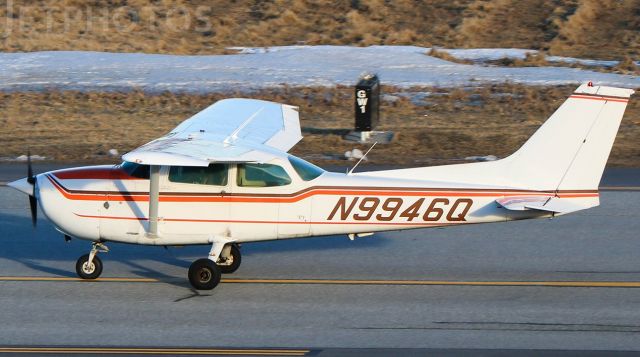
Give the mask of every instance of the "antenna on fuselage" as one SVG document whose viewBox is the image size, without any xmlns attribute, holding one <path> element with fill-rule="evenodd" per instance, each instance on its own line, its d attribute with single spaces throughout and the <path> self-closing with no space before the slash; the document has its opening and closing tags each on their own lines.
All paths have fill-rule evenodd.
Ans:
<svg viewBox="0 0 640 357">
<path fill-rule="evenodd" d="M 351 175 L 357 166 L 365 159 L 367 155 L 375 146 L 378 142 L 377 141 L 373 143 L 373 144 L 358 161 L 347 173 L 347 175 Z"/>
</svg>

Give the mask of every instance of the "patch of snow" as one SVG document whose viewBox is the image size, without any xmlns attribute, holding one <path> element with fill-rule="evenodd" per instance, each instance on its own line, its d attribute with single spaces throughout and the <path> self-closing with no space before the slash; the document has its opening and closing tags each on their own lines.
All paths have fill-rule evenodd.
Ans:
<svg viewBox="0 0 640 357">
<path fill-rule="evenodd" d="M 434 95 L 434 93 L 430 92 L 412 91 L 410 92 L 404 92 L 394 93 L 394 95 L 401 97 L 408 98 L 414 105 L 419 106 L 427 106 L 433 104 L 426 99 Z"/>
<path fill-rule="evenodd" d="M 401 99 L 399 96 L 386 94 L 382 94 L 381 96 L 381 100 L 387 102 L 394 103 Z"/>
<path fill-rule="evenodd" d="M 439 48 L 436 50 L 445 52 L 457 59 L 478 62 L 496 61 L 503 58 L 518 59 L 525 59 L 527 54 L 536 54 L 538 50 L 506 48 L 495 48 L 473 49 L 441 49 Z"/>
<path fill-rule="evenodd" d="M 364 161 L 368 160 L 364 157 L 364 153 L 359 149 L 355 148 L 355 149 L 347 151 L 346 151 L 344 155 L 347 160 L 353 161 L 362 159 Z"/>
<path fill-rule="evenodd" d="M 540 51 L 527 49 L 499 48 L 471 49 L 452 49 L 438 48 L 437 51 L 445 52 L 457 59 L 471 61 L 478 64 L 498 60 L 505 58 L 525 60 L 527 54 L 536 54 Z M 614 60 L 601 60 L 585 59 L 560 56 L 546 56 L 545 59 L 550 62 L 556 62 L 574 64 L 579 64 L 587 66 L 601 67 L 608 68 L 616 66 L 619 62 Z M 636 61 L 636 64 L 640 65 L 640 61 Z"/>
<path fill-rule="evenodd" d="M 2 157 L 1 156 L 0 161 L 9 162 L 25 162 L 29 159 L 27 155 L 19 155 L 21 156 L 13 157 Z M 40 161 L 48 159 L 47 157 L 38 155 L 31 155 L 31 161 Z"/>
<path fill-rule="evenodd" d="M 471 161 L 476 161 L 480 162 L 493 161 L 497 160 L 497 157 L 494 155 L 487 155 L 485 156 L 473 156 L 465 157 L 464 160 Z"/>
<path fill-rule="evenodd" d="M 124 91 L 139 89 L 149 92 L 192 92 L 196 93 L 249 91 L 287 86 L 294 87 L 317 87 L 355 84 L 362 72 L 378 73 L 382 83 L 403 88 L 418 86 L 454 87 L 508 82 L 530 85 L 548 85 L 577 84 L 588 81 L 600 84 L 635 88 L 640 87 L 640 78 L 635 76 L 588 71 L 575 68 L 551 67 L 493 67 L 459 64 L 426 55 L 429 48 L 410 46 L 381 46 L 361 47 L 339 46 L 284 46 L 264 48 L 235 48 L 242 53 L 229 55 L 187 56 L 132 53 L 69 52 L 0 53 L 0 91 L 33 91 L 59 89 L 87 91 Z M 457 50 L 484 56 L 524 55 L 529 50 L 509 49 L 486 49 L 482 50 Z"/>
<path fill-rule="evenodd" d="M 546 60 L 550 62 L 560 62 L 573 64 L 574 63 L 589 66 L 610 68 L 616 66 L 620 61 L 605 60 L 601 60 L 583 59 L 568 57 L 558 56 L 547 56 Z"/>
</svg>

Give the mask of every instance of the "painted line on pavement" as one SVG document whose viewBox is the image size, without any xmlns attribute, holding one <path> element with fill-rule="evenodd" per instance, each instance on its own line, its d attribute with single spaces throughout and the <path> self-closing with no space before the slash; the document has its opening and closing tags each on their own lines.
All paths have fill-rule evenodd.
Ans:
<svg viewBox="0 0 640 357">
<path fill-rule="evenodd" d="M 524 287 L 565 287 L 640 288 L 640 281 L 464 281 L 442 280 L 375 280 L 353 279 L 260 279 L 238 278 L 223 278 L 221 284 L 273 284 L 296 285 L 369 285 L 392 286 L 396 285 L 415 286 L 471 286 Z M 102 282 L 143 283 L 164 283 L 164 280 L 149 278 L 137 278 L 107 277 L 94 280 L 87 280 L 71 277 L 46 277 L 24 276 L 0 276 L 0 282 L 79 282 L 83 283 Z"/>
<path fill-rule="evenodd" d="M 218 349 L 214 348 L 135 348 L 131 347 L 127 348 L 109 347 L 38 347 L 13 346 L 9 347 L 0 347 L 0 354 L 53 354 L 57 355 L 80 354 L 98 354 L 102 355 L 106 354 L 149 355 L 228 355 L 251 356 L 305 356 L 311 350 L 295 349 L 262 349 L 222 348 Z"/>
</svg>

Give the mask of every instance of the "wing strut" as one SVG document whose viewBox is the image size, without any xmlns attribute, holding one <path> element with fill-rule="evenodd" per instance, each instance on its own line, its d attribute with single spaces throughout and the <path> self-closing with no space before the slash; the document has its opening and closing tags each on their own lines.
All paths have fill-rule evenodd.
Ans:
<svg viewBox="0 0 640 357">
<path fill-rule="evenodd" d="M 148 235 L 151 237 L 157 237 L 158 231 L 158 222 L 159 200 L 159 190 L 160 170 L 161 166 L 155 165 L 150 165 L 150 181 L 149 204 L 149 222 Z"/>
</svg>

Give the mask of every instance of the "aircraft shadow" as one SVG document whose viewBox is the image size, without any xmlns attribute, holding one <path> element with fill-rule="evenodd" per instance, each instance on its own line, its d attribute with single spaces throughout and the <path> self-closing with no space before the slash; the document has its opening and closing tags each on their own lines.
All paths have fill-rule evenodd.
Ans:
<svg viewBox="0 0 640 357">
<path fill-rule="evenodd" d="M 75 277 L 75 262 L 78 257 L 89 252 L 90 242 L 75 239 L 68 243 L 64 241 L 62 234 L 56 231 L 50 222 L 39 213 L 38 225 L 34 230 L 31 226 L 31 220 L 28 216 L 11 214 L 5 210 L 0 210 L 0 264 L 2 260 L 14 261 L 23 265 L 25 269 L 61 277 Z M 188 246 L 183 248 L 133 245 L 128 244 L 108 243 L 112 252 L 102 256 L 104 261 L 117 262 L 125 266 L 128 272 L 139 277 L 157 279 L 181 287 L 189 288 L 188 281 L 165 273 L 160 269 L 163 264 L 187 270 L 193 260 L 207 256 L 209 246 Z M 390 244 L 391 239 L 381 236 L 358 238 L 352 242 L 345 236 L 327 236 L 302 239 L 294 239 L 246 244 L 242 247 L 243 257 L 292 253 L 308 251 L 341 251 L 357 249 L 378 248 Z M 0 275 L 7 275 L 2 273 L 2 266 L 0 265 Z M 176 269 L 169 269 L 174 273 Z"/>
</svg>

